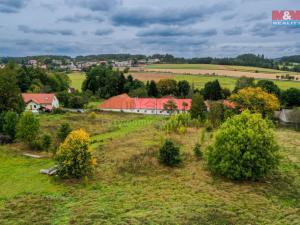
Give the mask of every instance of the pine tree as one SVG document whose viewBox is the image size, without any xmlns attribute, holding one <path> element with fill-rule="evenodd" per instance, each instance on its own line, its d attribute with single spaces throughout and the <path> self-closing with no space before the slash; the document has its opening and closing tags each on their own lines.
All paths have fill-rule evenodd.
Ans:
<svg viewBox="0 0 300 225">
<path fill-rule="evenodd" d="M 155 81 L 151 80 L 149 84 L 149 86 L 147 86 L 148 94 L 149 97 L 158 97 L 158 91 Z"/>
</svg>

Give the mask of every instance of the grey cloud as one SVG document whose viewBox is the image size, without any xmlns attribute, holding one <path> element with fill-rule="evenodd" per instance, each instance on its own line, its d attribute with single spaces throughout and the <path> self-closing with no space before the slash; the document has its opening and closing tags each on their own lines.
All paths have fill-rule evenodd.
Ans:
<svg viewBox="0 0 300 225">
<path fill-rule="evenodd" d="M 245 21 L 246 22 L 260 21 L 258 20 L 262 21 L 268 18 L 268 14 L 265 12 L 257 14 L 253 15 L 250 15 L 246 16 Z"/>
<path fill-rule="evenodd" d="M 232 28 L 223 30 L 224 34 L 227 35 L 231 36 L 234 35 L 239 35 L 243 33 L 243 29 L 240 27 L 236 27 Z"/>
<path fill-rule="evenodd" d="M 164 37 L 169 37 L 174 36 L 172 37 L 179 36 L 193 36 L 197 35 L 206 36 L 213 36 L 217 34 L 217 30 L 216 29 L 198 30 L 189 28 L 173 27 L 167 27 L 155 28 L 154 26 L 154 28 L 143 30 L 138 32 L 137 35 L 139 37 L 155 36 Z"/>
<path fill-rule="evenodd" d="M 103 36 L 111 34 L 114 32 L 112 29 L 108 28 L 104 29 L 99 29 L 94 32 L 95 35 L 98 36 Z"/>
<path fill-rule="evenodd" d="M 21 9 L 25 7 L 28 2 L 28 0 L 1 0 L 0 3 L 0 13 L 15 13 L 19 11 Z"/>
<path fill-rule="evenodd" d="M 227 21 L 232 19 L 236 17 L 236 14 L 228 14 L 230 15 L 226 15 L 221 18 L 222 20 Z"/>
<path fill-rule="evenodd" d="M 107 11 L 121 4 L 123 2 L 120 0 L 65 0 L 65 3 L 72 6 L 76 5 L 77 6 L 81 7 L 86 8 L 93 11 Z"/>
<path fill-rule="evenodd" d="M 18 28 L 21 31 L 25 33 L 43 34 L 52 35 L 56 35 L 61 34 L 59 35 L 67 36 L 74 35 L 74 32 L 72 30 L 66 29 L 49 29 L 41 28 L 43 29 L 37 28 L 30 28 L 29 26 L 23 25 L 19 25 Z"/>
<path fill-rule="evenodd" d="M 13 39 L 11 40 L 1 40 L 0 43 L 0 49 L 4 49 L 8 54 L 16 55 L 21 53 L 14 51 L 15 47 L 16 47 L 21 51 L 19 52 L 24 51 L 28 52 L 28 54 L 57 54 L 61 55 L 62 54 L 72 55 L 80 53 L 85 53 L 85 52 L 87 48 L 88 47 L 84 46 L 84 43 L 72 43 L 64 41 L 60 42 L 54 41 L 35 41 L 31 39 Z M 3 44 L 4 46 L 1 45 Z"/>
<path fill-rule="evenodd" d="M 113 24 L 117 25 L 130 26 L 146 26 L 152 24 L 182 24 L 194 23 L 196 21 L 204 20 L 211 15 L 225 11 L 229 10 L 229 4 L 216 4 L 211 6 L 199 6 L 183 8 L 170 8 L 166 9 L 156 8 L 122 8 L 112 16 L 112 20 Z"/>
<path fill-rule="evenodd" d="M 89 15 L 82 15 L 77 14 L 70 16 L 66 16 L 58 19 L 58 22 L 63 22 L 78 23 L 84 21 L 86 21 L 91 22 L 89 21 L 103 22 L 104 20 L 103 18 L 99 16 Z"/>
<path fill-rule="evenodd" d="M 189 39 L 183 38 L 185 39 L 173 38 L 164 38 L 152 37 L 148 37 L 146 38 L 140 39 L 140 42 L 146 44 L 162 46 L 170 46 L 178 48 L 181 47 L 201 47 L 208 44 L 208 40 Z"/>
<path fill-rule="evenodd" d="M 270 23 L 256 23 L 250 30 L 250 31 L 254 36 L 263 37 L 268 37 L 276 35 L 276 33 L 280 32 L 280 30 L 279 30 Z"/>
</svg>

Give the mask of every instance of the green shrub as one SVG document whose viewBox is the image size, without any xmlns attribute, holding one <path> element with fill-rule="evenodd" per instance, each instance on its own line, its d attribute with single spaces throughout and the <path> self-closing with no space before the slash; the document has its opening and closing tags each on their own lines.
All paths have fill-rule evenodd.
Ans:
<svg viewBox="0 0 300 225">
<path fill-rule="evenodd" d="M 42 141 L 39 139 L 35 139 L 37 140 L 34 140 L 29 144 L 31 149 L 36 151 L 40 151 L 43 150 Z"/>
<path fill-rule="evenodd" d="M 169 133 L 171 132 L 175 132 L 175 131 L 179 133 L 183 131 L 183 128 L 190 126 L 191 126 L 191 117 L 189 113 L 182 113 L 180 114 L 176 114 L 171 116 L 166 123 L 164 127 L 164 130 Z M 184 130 L 186 130 L 185 128 Z M 185 134 L 185 131 L 184 132 Z"/>
<path fill-rule="evenodd" d="M 57 133 L 57 136 L 60 141 L 63 142 L 72 130 L 69 124 L 68 123 L 65 123 L 61 124 L 61 125 Z"/>
<path fill-rule="evenodd" d="M 198 143 L 196 143 L 195 147 L 194 145 L 193 151 L 195 156 L 198 160 L 202 158 L 203 155 L 201 149 L 201 145 Z"/>
<path fill-rule="evenodd" d="M 208 120 L 206 121 L 205 122 L 205 129 L 208 133 L 209 132 L 213 131 L 213 127 L 210 121 Z"/>
<path fill-rule="evenodd" d="M 168 166 L 175 166 L 181 163 L 182 159 L 181 160 L 180 149 L 179 147 L 174 145 L 174 143 L 170 140 L 166 140 L 162 147 L 160 149 L 159 154 L 159 158 L 162 163 Z"/>
<path fill-rule="evenodd" d="M 32 142 L 35 141 L 38 136 L 40 124 L 39 125 L 39 120 L 30 112 L 24 112 L 21 116 L 21 117 L 17 125 L 17 133 L 16 135 L 19 140 L 23 141 L 28 144 L 34 143 Z"/>
<path fill-rule="evenodd" d="M 52 139 L 50 135 L 46 134 L 44 134 L 41 139 L 41 143 L 44 151 L 45 150 L 48 151 L 51 145 L 52 141 Z"/>
<path fill-rule="evenodd" d="M 193 95 L 191 107 L 190 112 L 193 119 L 205 120 L 207 111 L 207 108 L 205 104 L 204 97 L 197 93 Z"/>
<path fill-rule="evenodd" d="M 187 129 L 186 127 L 182 126 L 180 126 L 177 130 L 177 131 L 180 135 L 184 135 L 186 133 Z"/>
<path fill-rule="evenodd" d="M 12 140 L 14 140 L 16 135 L 16 128 L 18 121 L 18 114 L 15 112 L 7 112 L 4 114 L 3 123 L 3 133 L 10 136 Z"/>
<path fill-rule="evenodd" d="M 81 130 L 75 130 L 70 133 L 66 139 L 63 144 L 61 144 L 56 154 L 55 158 L 58 164 L 58 175 L 63 178 L 80 178 L 91 174 L 93 170 L 96 163 L 96 160 L 93 158 L 92 153 L 89 147 L 89 135 L 85 131 Z"/>
<path fill-rule="evenodd" d="M 98 115 L 94 112 L 91 112 L 88 116 L 89 119 L 91 120 L 95 120 L 96 119 L 96 115 Z"/>
<path fill-rule="evenodd" d="M 213 145 L 208 148 L 208 167 L 214 172 L 231 179 L 242 180 L 257 180 L 267 175 L 271 170 L 276 168 L 279 161 L 278 150 L 278 146 L 274 138 L 274 134 L 268 122 L 262 118 L 262 114 L 252 114 L 248 111 L 246 111 L 241 114 L 228 119 L 221 127 L 217 133 Z"/>
<path fill-rule="evenodd" d="M 225 108 L 223 104 L 218 102 L 211 102 L 210 112 L 209 110 L 208 115 L 208 119 L 211 123 L 212 127 L 215 128 L 219 127 L 224 120 L 224 114 Z"/>
<path fill-rule="evenodd" d="M 52 110 L 52 114 L 65 114 L 65 111 L 63 109 L 59 108 L 55 108 Z"/>
</svg>

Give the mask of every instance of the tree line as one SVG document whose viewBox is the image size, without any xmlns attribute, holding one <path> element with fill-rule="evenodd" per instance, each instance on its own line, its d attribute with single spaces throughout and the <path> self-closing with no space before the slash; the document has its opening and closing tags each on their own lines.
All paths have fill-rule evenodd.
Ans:
<svg viewBox="0 0 300 225">
<path fill-rule="evenodd" d="M 242 54 L 236 57 L 212 58 L 214 57 L 196 57 L 192 58 L 176 57 L 170 54 L 155 54 L 151 56 L 142 55 L 120 54 L 99 54 L 101 55 L 96 55 L 78 56 L 74 58 L 67 56 L 44 55 L 40 56 L 14 57 L 4 57 L 0 58 L 0 63 L 8 63 L 9 61 L 13 61 L 19 64 L 26 64 L 30 59 L 34 59 L 43 64 L 52 65 L 52 60 L 60 60 L 64 64 L 71 61 L 77 62 L 96 61 L 108 61 L 108 62 L 113 60 L 120 61 L 132 60 L 134 65 L 137 65 L 138 60 L 159 59 L 161 63 L 178 64 L 211 64 L 226 65 L 249 66 L 267 68 L 282 70 L 287 71 L 291 71 L 300 72 L 300 66 L 294 63 L 300 63 L 299 55 L 292 56 L 288 56 L 277 59 L 267 59 L 264 55 L 246 54 Z"/>
</svg>

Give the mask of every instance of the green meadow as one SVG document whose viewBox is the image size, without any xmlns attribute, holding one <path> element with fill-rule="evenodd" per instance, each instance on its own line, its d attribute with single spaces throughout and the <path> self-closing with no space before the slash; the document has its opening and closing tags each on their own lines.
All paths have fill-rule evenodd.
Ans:
<svg viewBox="0 0 300 225">
<path fill-rule="evenodd" d="M 90 133 L 93 153 L 97 160 L 96 170 L 92 178 L 80 180 L 71 180 L 65 181 L 57 178 L 39 174 L 39 169 L 48 168 L 55 164 L 52 158 L 36 159 L 25 157 L 23 153 L 28 151 L 27 147 L 20 144 L 6 145 L 0 147 L 0 159 L 1 163 L 0 172 L 1 183 L 0 198 L 0 224 L 147 224 L 214 224 L 218 225 L 231 224 L 239 225 L 250 224 L 278 224 L 294 225 L 299 224 L 300 218 L 300 141 L 300 132 L 284 129 L 276 129 L 277 140 L 280 145 L 281 164 L 277 172 L 259 182 L 233 182 L 211 174 L 206 167 L 205 160 L 198 160 L 194 157 L 192 149 L 196 142 L 201 141 L 203 150 L 205 155 L 207 145 L 211 143 L 214 136 L 214 132 L 207 132 L 202 128 L 189 128 L 184 136 L 176 133 L 167 134 L 160 128 L 167 118 L 158 116 L 149 116 L 119 113 L 97 113 L 94 119 L 87 114 L 74 114 L 69 113 L 61 115 L 40 115 L 41 133 L 48 133 L 54 138 L 60 124 L 67 121 L 74 129 L 82 128 Z M 179 168 L 168 168 L 160 164 L 157 158 L 159 146 L 165 138 L 172 138 L 181 148 L 184 162 Z"/>
</svg>

